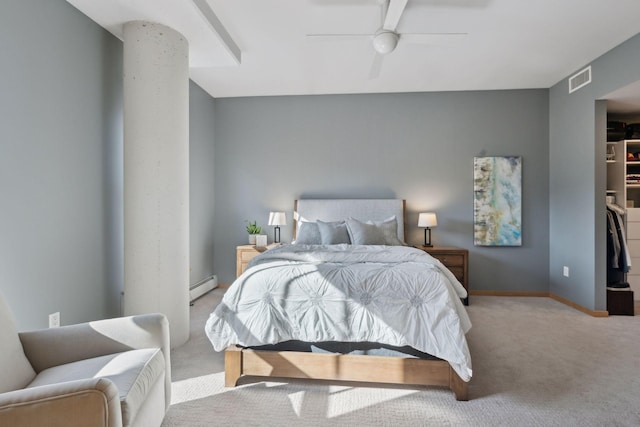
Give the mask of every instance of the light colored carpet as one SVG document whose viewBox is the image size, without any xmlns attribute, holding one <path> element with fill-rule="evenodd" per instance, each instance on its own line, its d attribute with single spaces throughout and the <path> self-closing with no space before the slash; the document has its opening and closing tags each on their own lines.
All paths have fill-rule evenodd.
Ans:
<svg viewBox="0 0 640 427">
<path fill-rule="evenodd" d="M 548 298 L 472 296 L 468 309 L 473 325 L 468 337 L 474 369 L 469 402 L 457 402 L 452 392 L 443 388 L 383 386 L 303 380 L 287 380 L 283 382 L 263 382 L 256 378 L 243 378 L 237 388 L 224 388 L 223 354 L 214 352 L 204 333 L 204 323 L 219 301 L 223 291 L 216 289 L 196 301 L 191 310 L 191 339 L 172 352 L 173 402 L 162 426 L 209 426 L 218 424 L 244 426 L 497 426 L 640 426 L 640 316 L 612 316 L 608 318 L 593 318 Z"/>
</svg>

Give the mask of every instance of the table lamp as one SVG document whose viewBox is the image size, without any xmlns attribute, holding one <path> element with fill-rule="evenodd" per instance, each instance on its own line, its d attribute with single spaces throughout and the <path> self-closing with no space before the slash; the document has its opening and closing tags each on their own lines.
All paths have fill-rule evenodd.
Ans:
<svg viewBox="0 0 640 427">
<path fill-rule="evenodd" d="M 270 212 L 268 223 L 271 226 L 275 226 L 274 233 L 274 243 L 280 243 L 280 225 L 286 225 L 286 217 L 285 212 Z"/>
<path fill-rule="evenodd" d="M 428 247 L 432 247 L 431 240 L 431 227 L 437 226 L 437 218 L 435 213 L 420 213 L 418 221 L 418 227 L 425 228 L 424 235 L 424 246 Z"/>
</svg>

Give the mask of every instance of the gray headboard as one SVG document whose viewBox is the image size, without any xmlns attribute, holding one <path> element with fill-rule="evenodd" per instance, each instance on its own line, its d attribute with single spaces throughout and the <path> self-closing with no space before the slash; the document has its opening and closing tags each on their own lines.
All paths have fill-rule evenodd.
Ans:
<svg viewBox="0 0 640 427">
<path fill-rule="evenodd" d="M 364 221 L 368 220 L 381 221 L 395 215 L 398 222 L 398 238 L 405 242 L 405 200 L 401 199 L 301 199 L 295 201 L 294 210 L 294 240 L 299 226 L 298 216 L 310 221 L 322 220 L 323 221 L 337 221 L 344 220 L 350 217 Z"/>
</svg>

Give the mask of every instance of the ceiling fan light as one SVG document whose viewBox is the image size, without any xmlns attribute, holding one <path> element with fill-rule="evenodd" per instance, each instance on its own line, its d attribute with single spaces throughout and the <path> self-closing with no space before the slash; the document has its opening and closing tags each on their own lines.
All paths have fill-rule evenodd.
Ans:
<svg viewBox="0 0 640 427">
<path fill-rule="evenodd" d="M 398 41 L 398 36 L 396 33 L 389 31 L 381 31 L 376 34 L 373 39 L 373 46 L 376 51 L 382 55 L 387 54 L 393 51 L 397 45 Z"/>
</svg>

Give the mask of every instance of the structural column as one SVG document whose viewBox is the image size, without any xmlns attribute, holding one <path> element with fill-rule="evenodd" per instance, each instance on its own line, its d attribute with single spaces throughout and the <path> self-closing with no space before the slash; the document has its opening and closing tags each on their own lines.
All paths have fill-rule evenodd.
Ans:
<svg viewBox="0 0 640 427">
<path fill-rule="evenodd" d="M 189 90 L 188 42 L 181 34 L 163 25 L 147 22 L 135 21 L 124 24 L 124 270 L 124 310 L 126 315 L 159 312 L 166 315 L 170 323 L 171 348 L 187 342 L 189 335 Z"/>
</svg>

